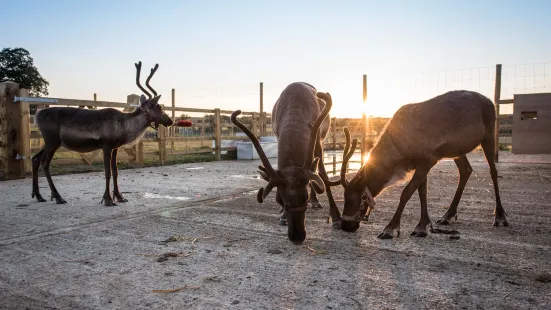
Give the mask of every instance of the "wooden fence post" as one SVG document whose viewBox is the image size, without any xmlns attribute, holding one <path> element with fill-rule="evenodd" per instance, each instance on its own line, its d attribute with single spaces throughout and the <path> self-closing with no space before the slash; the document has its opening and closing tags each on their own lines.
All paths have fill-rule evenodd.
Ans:
<svg viewBox="0 0 551 310">
<path fill-rule="evenodd" d="M 134 151 L 134 158 L 133 163 L 139 165 L 143 165 L 144 163 L 143 148 L 143 141 L 141 138 L 133 145 Z M 133 104 L 138 105 L 139 103 L 139 95 L 133 94 L 127 96 L 127 103 L 129 104 Z M 125 111 L 130 111 L 133 109 L 129 108 L 125 108 Z"/>
<path fill-rule="evenodd" d="M 158 130 L 158 136 L 157 141 L 158 139 L 158 150 L 160 163 L 161 165 L 165 165 L 167 156 L 166 151 L 166 144 L 167 128 L 163 125 L 159 125 Z"/>
<path fill-rule="evenodd" d="M 220 109 L 218 108 L 216 109 L 215 110 L 214 116 L 215 126 L 215 159 L 217 160 L 221 160 L 221 124 Z"/>
<path fill-rule="evenodd" d="M 260 82 L 260 99 L 259 97 L 260 103 L 260 117 L 259 121 L 260 125 L 260 136 L 264 136 L 265 134 L 264 130 L 265 126 L 265 115 L 263 112 L 263 82 Z"/>
<path fill-rule="evenodd" d="M 362 131 L 361 154 L 361 163 L 363 167 L 363 165 L 365 161 L 366 145 L 367 121 L 367 116 L 365 110 L 362 114 L 362 128 L 361 133 Z M 363 103 L 365 106 L 367 99 L 367 77 L 364 73 L 363 78 Z"/>
<path fill-rule="evenodd" d="M 335 117 L 333 118 L 332 127 L 332 149 L 335 150 L 336 150 L 336 142 L 337 134 L 336 130 L 337 124 L 337 118 Z"/>
<path fill-rule="evenodd" d="M 499 103 L 500 105 L 501 85 L 501 79 L 502 65 L 497 63 L 496 67 L 495 90 L 494 103 L 496 112 L 495 133 L 495 162 L 498 162 L 499 158 L 499 120 L 500 108 Z"/>
<path fill-rule="evenodd" d="M 175 105 L 175 90 L 176 89 L 172 88 L 172 119 L 174 123 L 175 121 L 175 109 L 174 111 Z M 175 131 L 175 126 L 171 126 L 169 136 L 173 138 L 175 137 L 176 129 Z M 171 150 L 175 150 L 175 141 L 173 140 L 171 140 Z"/>
<path fill-rule="evenodd" d="M 22 168 L 24 173 L 31 173 L 32 171 L 31 153 L 30 140 L 30 107 L 28 103 L 22 102 L 18 102 L 18 110 L 16 110 L 19 132 L 20 154 L 23 158 L 21 160 L 23 164 Z M 29 97 L 29 89 L 19 89 L 19 97 Z"/>
<path fill-rule="evenodd" d="M 256 112 L 253 112 L 252 116 L 251 127 L 251 131 L 256 137 L 258 134 L 258 125 L 257 120 L 258 116 Z"/>
<path fill-rule="evenodd" d="M 26 156 L 27 161 L 30 154 L 30 144 L 25 149 L 22 144 L 30 143 L 29 139 L 29 107 L 27 103 L 22 102 L 14 103 L 14 97 L 19 95 L 19 84 L 12 82 L 2 82 L 0 85 L 0 179 L 16 179 L 25 177 L 25 161 L 20 156 Z M 27 121 L 26 127 L 21 123 Z M 22 154 L 22 152 L 27 152 L 27 154 Z"/>
<path fill-rule="evenodd" d="M 263 136 L 267 135 L 266 133 L 268 130 L 268 116 L 267 112 L 264 112 L 264 115 L 262 117 L 262 134 Z"/>
</svg>

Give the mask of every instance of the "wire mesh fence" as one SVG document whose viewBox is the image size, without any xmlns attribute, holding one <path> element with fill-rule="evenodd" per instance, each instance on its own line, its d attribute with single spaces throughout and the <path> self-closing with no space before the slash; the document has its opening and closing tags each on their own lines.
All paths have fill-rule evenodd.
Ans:
<svg viewBox="0 0 551 310">
<path fill-rule="evenodd" d="M 490 67 L 483 67 L 453 70 L 416 73 L 408 75 L 409 82 L 407 92 L 411 102 L 416 102 L 423 101 L 451 90 L 467 90 L 476 91 L 492 99 L 493 101 L 495 89 L 496 67 L 491 65 Z M 502 65 L 501 99 L 513 99 L 514 94 L 521 94 L 551 92 L 551 62 L 541 63 L 506 65 Z M 506 108 L 504 112 L 512 113 L 512 110 Z"/>
</svg>

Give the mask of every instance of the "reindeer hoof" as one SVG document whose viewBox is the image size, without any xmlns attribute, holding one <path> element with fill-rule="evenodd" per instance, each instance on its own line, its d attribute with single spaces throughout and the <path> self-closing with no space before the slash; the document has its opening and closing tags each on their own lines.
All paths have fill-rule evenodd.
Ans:
<svg viewBox="0 0 551 310">
<path fill-rule="evenodd" d="M 120 202 L 128 202 L 128 200 L 123 197 L 120 193 L 121 192 L 113 192 L 113 197 L 115 201 Z"/>
<path fill-rule="evenodd" d="M 117 197 L 114 199 L 118 202 L 123 202 L 121 203 L 128 202 L 128 200 L 122 197 Z"/>
<path fill-rule="evenodd" d="M 450 225 L 451 219 L 454 218 L 457 222 L 457 213 L 449 215 L 448 212 L 441 218 L 442 219 L 436 221 L 436 224 L 441 225 Z"/>
<path fill-rule="evenodd" d="M 315 209 L 320 209 L 324 207 L 317 201 L 311 201 L 309 202 L 310 208 Z"/>
<path fill-rule="evenodd" d="M 287 226 L 287 220 L 284 218 L 280 218 L 279 221 L 279 225 L 282 226 Z"/>
<path fill-rule="evenodd" d="M 56 200 L 56 204 L 65 204 L 66 202 L 58 193 L 56 194 L 52 194 L 51 199 L 51 201 L 55 199 Z"/>
<path fill-rule="evenodd" d="M 509 226 L 508 225 L 508 221 L 504 218 L 501 219 L 497 218 L 494 221 L 493 226 L 495 227 L 499 227 L 500 224 L 504 226 L 505 227 Z"/>
<path fill-rule="evenodd" d="M 40 193 L 38 193 L 32 192 L 32 198 L 35 198 L 36 196 L 37 201 L 40 202 L 46 202 L 46 200 L 42 197 Z"/>
<path fill-rule="evenodd" d="M 332 223 L 332 228 L 337 230 L 341 230 L 341 221 L 337 221 Z"/>
<path fill-rule="evenodd" d="M 104 199 L 103 197 L 100 203 L 104 203 L 104 206 L 117 206 L 117 205 L 111 198 L 107 198 L 107 200 L 104 196 Z"/>
<path fill-rule="evenodd" d="M 105 201 L 104 206 L 117 206 L 117 204 L 115 202 L 111 201 Z"/>
<path fill-rule="evenodd" d="M 413 236 L 418 237 L 426 237 L 428 235 L 426 231 L 414 231 L 409 235 Z"/>
<path fill-rule="evenodd" d="M 393 239 L 393 235 L 388 233 L 384 231 L 380 233 L 377 237 L 377 238 L 382 239 Z"/>
<path fill-rule="evenodd" d="M 400 227 L 399 225 L 395 228 L 394 228 L 391 226 L 387 226 L 378 236 L 379 239 L 392 239 L 394 236 L 399 237 L 400 235 Z"/>
</svg>

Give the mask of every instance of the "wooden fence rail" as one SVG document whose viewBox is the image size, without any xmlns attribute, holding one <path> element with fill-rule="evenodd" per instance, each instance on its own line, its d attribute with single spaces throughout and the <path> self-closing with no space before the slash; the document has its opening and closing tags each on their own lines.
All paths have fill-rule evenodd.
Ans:
<svg viewBox="0 0 551 310">
<path fill-rule="evenodd" d="M 19 89 L 19 84 L 8 82 L 0 83 L 0 147 L 0 158 L 2 163 L 0 169 L 5 175 L 0 175 L 0 179 L 11 179 L 24 177 L 31 172 L 31 158 L 43 145 L 42 137 L 34 123 L 34 119 L 30 114 L 30 106 L 34 105 L 40 108 L 44 106 L 65 106 L 94 109 L 103 108 L 114 108 L 132 111 L 138 106 L 139 96 L 134 94 L 127 96 L 127 103 L 90 100 L 84 100 L 57 98 L 29 98 L 27 89 Z M 232 110 L 190 108 L 170 106 L 165 106 L 164 110 L 173 112 L 171 117 L 175 117 L 175 112 L 194 113 L 203 113 L 210 116 L 202 118 L 200 123 L 192 123 L 192 127 L 176 128 L 169 130 L 160 124 L 156 133 L 152 129 L 148 129 L 143 137 L 132 145 L 123 146 L 124 152 L 119 152 L 119 160 L 138 166 L 144 165 L 144 158 L 157 157 L 160 164 L 166 164 L 168 155 L 178 155 L 204 153 L 214 154 L 215 160 L 220 160 L 223 151 L 236 149 L 222 146 L 222 140 L 236 140 L 249 141 L 247 137 L 236 135 L 240 130 L 228 120 Z M 331 129 L 324 147 L 337 148 L 344 146 L 344 135 L 341 127 L 347 125 L 351 130 L 352 136 L 362 142 L 362 136 L 361 123 L 352 120 L 343 122 L 339 120 L 341 126 L 336 126 L 337 119 L 333 118 L 331 124 Z M 243 122 L 256 135 L 271 135 L 271 114 L 264 112 L 242 112 Z M 58 152 L 63 156 L 69 152 L 74 153 L 73 158 L 55 158 L 52 163 L 58 165 L 92 164 L 103 160 L 99 150 L 84 154 L 76 153 L 62 147 Z M 201 148 L 179 150 L 173 145 L 183 142 L 190 144 L 201 144 Z M 150 145 L 157 145 L 152 150 Z M 149 147 L 144 149 L 144 143 Z"/>
</svg>

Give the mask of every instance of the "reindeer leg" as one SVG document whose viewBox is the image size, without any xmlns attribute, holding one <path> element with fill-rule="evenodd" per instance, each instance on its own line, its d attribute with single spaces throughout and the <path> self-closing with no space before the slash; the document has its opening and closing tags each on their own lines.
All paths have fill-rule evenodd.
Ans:
<svg viewBox="0 0 551 310">
<path fill-rule="evenodd" d="M 51 191 L 51 200 L 55 199 L 57 204 L 65 204 L 66 202 L 60 195 L 54 185 L 49 170 L 49 166 L 54 154 L 59 147 L 60 143 L 54 144 L 48 144 L 48 142 L 45 142 L 44 152 L 42 160 L 42 167 L 48 181 Z"/>
<path fill-rule="evenodd" d="M 333 229 L 339 229 L 340 231 L 341 225 L 341 214 L 334 200 L 331 190 L 330 186 L 325 186 L 325 188 L 329 203 L 329 215 L 331 219 Z M 325 168 L 324 164 L 322 160 L 319 161 L 318 168 L 319 174 L 324 178 L 328 180 L 329 178 L 325 169 Z"/>
<path fill-rule="evenodd" d="M 317 193 L 316 193 L 314 188 L 310 183 L 310 196 L 309 203 L 311 208 L 316 209 L 320 209 L 323 207 L 319 201 L 317 197 Z M 315 152 L 315 156 L 319 158 L 320 158 L 320 160 L 318 164 L 318 168 L 323 158 L 323 156 L 320 156 L 319 148 L 320 146 L 319 141 L 316 146 Z M 313 167 L 312 172 L 316 173 L 315 172 L 317 167 Z"/>
<path fill-rule="evenodd" d="M 454 197 L 447 211 L 437 223 L 441 225 L 448 225 L 453 217 L 457 218 L 457 208 L 463 193 L 464 189 L 469 178 L 473 170 L 465 154 L 464 155 L 454 159 L 459 171 L 459 175 L 460 177 L 458 186 Z"/>
<path fill-rule="evenodd" d="M 119 190 L 118 183 L 118 177 L 117 156 L 118 150 L 117 148 L 112 151 L 111 160 L 111 171 L 113 178 L 114 187 L 113 194 L 113 198 L 118 202 L 127 202 L 128 200 L 124 198 L 121 194 Z"/>
<path fill-rule="evenodd" d="M 310 196 L 309 203 L 310 207 L 314 209 L 318 209 L 322 208 L 322 206 L 317 197 L 317 195 L 312 185 L 309 185 L 310 189 Z"/>
<path fill-rule="evenodd" d="M 279 195 L 279 191 L 277 191 L 276 194 L 276 202 L 281 206 L 281 210 L 280 211 L 281 215 L 278 221 L 280 226 L 285 226 L 287 225 L 287 221 L 284 207 L 283 206 L 283 202 L 280 196 Z"/>
<path fill-rule="evenodd" d="M 395 232 L 398 238 L 400 234 L 400 226 L 401 216 L 405 207 L 405 206 L 413 194 L 426 179 L 428 173 L 434 164 L 427 164 L 418 165 L 412 178 L 408 184 L 403 190 L 401 195 L 399 204 L 397 209 L 393 217 L 389 223 L 384 229 L 378 236 L 378 238 L 383 239 L 389 239 L 393 238 Z"/>
<path fill-rule="evenodd" d="M 412 236 L 421 237 L 426 237 L 427 235 L 426 226 L 429 225 L 432 229 L 432 224 L 428 213 L 427 202 L 427 179 L 425 176 L 425 179 L 418 188 L 418 193 L 420 198 L 421 210 L 421 217 L 420 221 L 413 232 L 411 234 Z"/>
<path fill-rule="evenodd" d="M 111 157 L 113 150 L 112 148 L 108 147 L 104 148 L 103 147 L 104 162 L 105 178 L 106 182 L 106 186 L 105 191 L 103 197 L 101 201 L 106 206 L 116 206 L 116 203 L 114 203 L 112 198 L 110 194 L 110 190 L 111 168 Z"/>
<path fill-rule="evenodd" d="M 495 157 L 494 159 L 495 151 L 495 143 L 493 131 L 490 138 L 486 138 L 482 141 L 481 145 L 490 168 L 490 172 L 494 187 L 495 196 L 496 200 L 496 206 L 494 211 L 494 215 L 495 219 L 493 225 L 493 226 L 498 227 L 500 224 L 504 226 L 508 226 L 508 222 L 506 218 L 506 212 L 503 207 L 501 203 L 498 184 L 498 177 L 497 170 L 495 164 Z"/>
<path fill-rule="evenodd" d="M 39 152 L 32 157 L 32 173 L 33 178 L 32 189 L 32 198 L 36 198 L 38 202 L 44 202 L 46 201 L 41 195 L 39 191 L 38 180 L 38 170 L 43 159 L 44 155 L 44 148 L 42 148 Z"/>
</svg>

